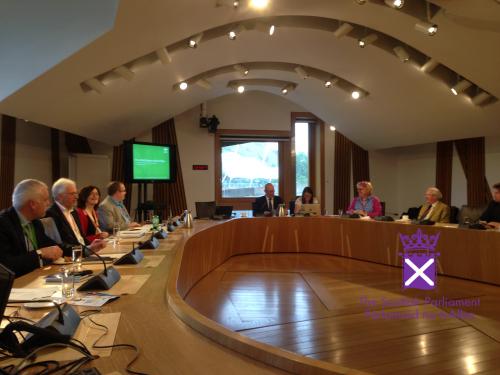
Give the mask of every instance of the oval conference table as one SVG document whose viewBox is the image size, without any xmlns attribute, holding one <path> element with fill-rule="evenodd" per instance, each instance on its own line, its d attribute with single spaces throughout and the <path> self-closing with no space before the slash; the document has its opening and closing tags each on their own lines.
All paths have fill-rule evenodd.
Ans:
<svg viewBox="0 0 500 375">
<path fill-rule="evenodd" d="M 371 373 L 352 366 L 347 366 L 331 361 L 324 361 L 249 338 L 222 325 L 201 313 L 186 302 L 186 297 L 207 275 L 236 256 L 284 254 L 320 254 L 334 258 L 371 262 L 389 273 L 400 272 L 404 250 L 399 234 L 413 236 L 419 230 L 428 237 L 410 237 L 412 242 L 432 241 L 437 254 L 436 265 L 440 280 L 459 278 L 462 285 L 471 285 L 487 298 L 493 298 L 493 307 L 486 311 L 482 327 L 492 338 L 500 341 L 500 327 L 495 316 L 500 316 L 497 304 L 500 291 L 500 233 L 493 231 L 477 231 L 447 227 L 410 225 L 396 222 L 380 222 L 319 216 L 306 217 L 241 218 L 224 221 L 196 220 L 192 229 L 180 228 L 161 241 L 158 250 L 146 250 L 142 265 L 117 267 L 122 275 L 150 275 L 137 294 L 123 295 L 120 299 L 102 307 L 104 312 L 122 312 L 114 343 L 124 342 L 136 344 L 140 349 L 142 354 L 132 367 L 137 371 L 153 374 L 270 374 L 289 373 L 312 374 L 360 374 Z M 115 371 L 124 372 L 125 364 L 133 357 L 129 351 L 114 349 L 110 357 L 97 359 L 93 364 L 104 374 Z M 54 269 L 37 271 L 16 280 L 15 287 L 25 287 L 42 274 L 54 272 Z M 144 267 L 147 258 L 164 254 L 163 261 L 156 267 Z M 500 347 L 493 346 L 497 359 L 500 354 Z"/>
</svg>

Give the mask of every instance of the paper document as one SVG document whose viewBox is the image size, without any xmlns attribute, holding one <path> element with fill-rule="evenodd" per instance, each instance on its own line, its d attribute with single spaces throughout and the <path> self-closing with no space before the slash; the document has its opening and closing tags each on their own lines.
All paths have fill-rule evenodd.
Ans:
<svg viewBox="0 0 500 375">
<path fill-rule="evenodd" d="M 10 302 L 23 301 L 32 301 L 44 299 L 50 299 L 54 293 L 55 293 L 60 289 L 57 287 L 52 287 L 48 288 L 12 288 L 8 301 Z"/>
</svg>

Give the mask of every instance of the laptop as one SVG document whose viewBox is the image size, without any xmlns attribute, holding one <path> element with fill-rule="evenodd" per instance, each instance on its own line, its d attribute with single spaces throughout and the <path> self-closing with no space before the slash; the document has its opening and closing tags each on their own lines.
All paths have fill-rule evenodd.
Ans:
<svg viewBox="0 0 500 375">
<path fill-rule="evenodd" d="M 13 284 L 15 278 L 15 274 L 9 269 L 4 266 L 0 263 L 0 316 L 0 320 L 4 315 L 5 309 L 7 305 L 10 294 Z"/>
<path fill-rule="evenodd" d="M 321 207 L 320 204 L 303 204 L 299 213 L 300 215 L 309 216 L 315 216 L 320 215 L 321 211 Z"/>
<path fill-rule="evenodd" d="M 213 219 L 218 220 L 230 219 L 232 216 L 233 206 L 217 206 L 215 212 L 215 216 L 214 214 Z"/>
</svg>

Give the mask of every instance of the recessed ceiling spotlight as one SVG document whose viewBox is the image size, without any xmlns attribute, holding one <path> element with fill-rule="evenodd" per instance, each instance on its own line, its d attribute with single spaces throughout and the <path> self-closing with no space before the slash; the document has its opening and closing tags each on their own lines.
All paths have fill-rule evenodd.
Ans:
<svg viewBox="0 0 500 375">
<path fill-rule="evenodd" d="M 287 89 L 286 87 L 281 90 L 281 91 L 283 95 L 287 95 L 288 93 L 288 87 Z"/>
<path fill-rule="evenodd" d="M 190 48 L 196 48 L 199 44 L 202 38 L 203 34 L 199 33 L 201 34 L 194 35 L 196 36 L 191 37 L 188 44 Z"/>
<path fill-rule="evenodd" d="M 269 0 L 250 0 L 250 7 L 257 9 L 263 9 L 267 7 L 269 3 Z"/>
<path fill-rule="evenodd" d="M 233 6 L 234 8 L 238 8 L 240 4 L 240 2 L 238 1 L 233 1 Z"/>
<path fill-rule="evenodd" d="M 391 8 L 400 9 L 404 6 L 404 0 L 385 0 L 386 5 L 390 6 Z"/>
<path fill-rule="evenodd" d="M 372 43 L 378 39 L 378 35 L 376 34 L 371 34 L 359 40 L 358 39 L 358 43 L 359 47 L 363 48 L 367 45 Z"/>
<path fill-rule="evenodd" d="M 245 86 L 241 85 L 237 87 L 237 92 L 241 94 L 244 93 L 245 89 Z"/>
<path fill-rule="evenodd" d="M 453 87 L 451 89 L 452 94 L 456 96 L 457 95 L 461 93 L 467 89 L 472 85 L 471 82 L 470 82 L 466 80 L 461 80 Z"/>
<path fill-rule="evenodd" d="M 356 100 L 360 98 L 361 96 L 361 95 L 360 91 L 356 90 L 354 90 L 353 92 L 352 90 L 351 97 Z"/>
<path fill-rule="evenodd" d="M 249 69 L 244 66 L 241 64 L 235 64 L 233 67 L 235 70 L 242 74 L 242 76 L 247 76 L 249 73 Z"/>
<path fill-rule="evenodd" d="M 415 24 L 415 28 L 416 30 L 421 32 L 430 36 L 434 36 L 437 32 L 438 31 L 438 27 L 437 25 L 426 22 L 419 22 Z"/>
<path fill-rule="evenodd" d="M 332 82 L 330 80 L 326 80 L 324 84 L 325 88 L 330 88 L 332 86 Z"/>
<path fill-rule="evenodd" d="M 271 25 L 269 29 L 269 34 L 270 36 L 274 35 L 275 31 L 275 25 Z"/>
<path fill-rule="evenodd" d="M 400 46 L 397 46 L 393 48 L 393 50 L 397 57 L 404 63 L 408 62 L 410 58 L 408 53 L 404 48 Z"/>
<path fill-rule="evenodd" d="M 331 125 L 330 125 L 329 129 L 330 127 L 330 131 L 335 132 L 333 131 L 337 131 L 336 130 L 335 126 Z"/>
<path fill-rule="evenodd" d="M 235 40 L 237 36 L 236 33 L 237 32 L 231 31 L 228 34 L 228 38 L 231 40 Z"/>
<path fill-rule="evenodd" d="M 188 87 L 188 83 L 186 82 L 181 82 L 179 85 L 180 90 L 185 91 Z"/>
<path fill-rule="evenodd" d="M 329 88 L 336 84 L 338 82 L 338 78 L 337 77 L 333 77 L 326 80 L 324 84 L 325 88 Z"/>
</svg>

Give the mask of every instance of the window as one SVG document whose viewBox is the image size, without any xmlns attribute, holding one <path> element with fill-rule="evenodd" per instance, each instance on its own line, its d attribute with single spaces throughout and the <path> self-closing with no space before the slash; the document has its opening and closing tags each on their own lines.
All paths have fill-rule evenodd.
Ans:
<svg viewBox="0 0 500 375">
<path fill-rule="evenodd" d="M 279 146 L 278 142 L 266 141 L 241 141 L 221 140 L 221 176 L 222 198 L 258 197 L 262 195 L 265 183 L 273 183 L 277 192 L 279 191 Z"/>
<path fill-rule="evenodd" d="M 296 169 L 296 195 L 298 196 L 302 194 L 303 188 L 310 185 L 310 172 L 309 149 L 309 124 L 306 122 L 295 122 L 294 126 L 295 128 L 295 161 Z"/>
</svg>

